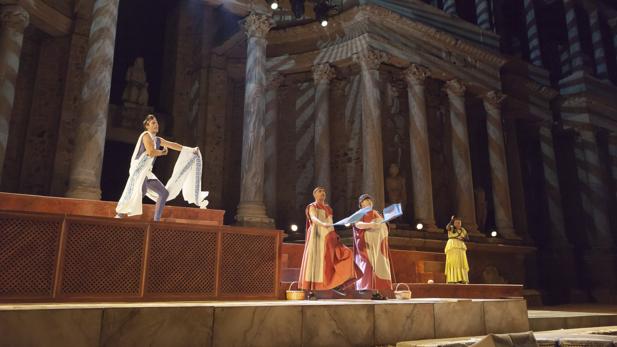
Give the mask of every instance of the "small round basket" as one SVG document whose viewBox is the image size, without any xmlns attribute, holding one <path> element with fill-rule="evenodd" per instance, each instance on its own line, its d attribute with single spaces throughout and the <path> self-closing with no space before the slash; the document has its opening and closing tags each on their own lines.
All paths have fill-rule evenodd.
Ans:
<svg viewBox="0 0 617 347">
<path fill-rule="evenodd" d="M 290 285 L 287 291 L 286 289 L 286 299 L 289 300 L 304 300 L 305 298 L 305 292 L 302 290 L 293 290 L 291 289 L 294 284 L 298 284 L 297 280 L 290 283 Z"/>
<path fill-rule="evenodd" d="M 398 283 L 395 288 L 394 293 L 396 299 L 402 300 L 406 300 L 411 299 L 411 294 L 412 294 L 409 287 L 406 283 Z M 403 285 L 408 289 L 404 290 L 399 290 L 399 285 Z"/>
</svg>

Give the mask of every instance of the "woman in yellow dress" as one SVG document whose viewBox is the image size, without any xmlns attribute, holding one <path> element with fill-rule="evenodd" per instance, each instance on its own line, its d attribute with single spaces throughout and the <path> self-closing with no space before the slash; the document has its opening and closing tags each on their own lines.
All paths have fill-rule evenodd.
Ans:
<svg viewBox="0 0 617 347">
<path fill-rule="evenodd" d="M 453 215 L 446 228 L 448 235 L 448 240 L 445 248 L 446 260 L 445 268 L 446 282 L 449 283 L 461 283 L 465 284 L 469 283 L 468 275 L 469 267 L 466 255 L 467 248 L 464 242 L 467 237 L 467 231 L 463 228 L 461 219 L 454 216 Z"/>
</svg>

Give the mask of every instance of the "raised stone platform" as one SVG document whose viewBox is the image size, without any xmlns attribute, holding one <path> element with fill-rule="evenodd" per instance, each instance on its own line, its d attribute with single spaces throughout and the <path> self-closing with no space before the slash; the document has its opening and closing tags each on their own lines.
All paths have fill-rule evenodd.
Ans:
<svg viewBox="0 0 617 347">
<path fill-rule="evenodd" d="M 0 305 L 0 321 L 1 345 L 84 346 L 114 346 L 137 345 L 214 346 L 369 346 L 393 344 L 399 341 L 481 335 L 493 332 L 520 332 L 529 330 L 525 300 L 478 300 L 417 299 L 413 300 L 391 300 L 380 302 L 363 300 L 275 301 L 176 303 L 108 304 L 4 305 Z"/>
<path fill-rule="evenodd" d="M 116 215 L 115 210 L 117 202 L 109 201 L 89 200 L 55 197 L 6 193 L 0 192 L 0 211 L 23 212 L 27 212 L 53 214 L 61 214 L 77 216 L 112 218 Z M 166 206 L 163 212 L 162 220 L 173 222 L 184 222 L 189 221 L 193 224 L 210 225 L 223 225 L 223 220 L 225 211 L 221 210 L 207 209 L 200 209 L 196 207 L 186 207 Z M 139 216 L 128 217 L 129 220 L 146 221 L 152 221 L 154 213 L 154 204 L 143 204 L 143 214 Z"/>
</svg>

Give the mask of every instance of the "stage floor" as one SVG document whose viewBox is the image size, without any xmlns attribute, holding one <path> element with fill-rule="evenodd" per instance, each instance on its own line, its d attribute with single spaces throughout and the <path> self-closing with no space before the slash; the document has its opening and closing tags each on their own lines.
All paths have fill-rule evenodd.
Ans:
<svg viewBox="0 0 617 347">
<path fill-rule="evenodd" d="M 6 345 L 86 346 L 148 345 L 215 346 L 367 346 L 394 344 L 400 341 L 481 335 L 491 332 L 520 332 L 529 330 L 526 302 L 522 299 L 493 300 L 424 298 L 424 299 L 378 301 L 349 299 L 306 301 L 247 301 L 118 303 L 0 304 L 0 335 Z"/>
</svg>

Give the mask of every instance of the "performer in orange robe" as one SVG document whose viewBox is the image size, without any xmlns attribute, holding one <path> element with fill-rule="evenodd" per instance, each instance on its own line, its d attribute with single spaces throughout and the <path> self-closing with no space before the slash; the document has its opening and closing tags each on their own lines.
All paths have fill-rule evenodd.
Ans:
<svg viewBox="0 0 617 347">
<path fill-rule="evenodd" d="M 362 220 L 354 224 L 353 228 L 355 261 L 363 274 L 361 278 L 356 281 L 356 290 L 374 290 L 373 299 L 386 299 L 378 291 L 392 288 L 389 247 L 388 244 L 388 228 L 386 224 L 380 222 L 384 219 L 377 211 L 371 210 L 363 216 Z M 373 205 L 372 198 L 369 194 L 364 194 L 359 197 L 359 204 L 361 208 Z"/>
<path fill-rule="evenodd" d="M 358 276 L 358 270 L 354 263 L 352 251 L 341 243 L 333 227 L 333 212 L 330 206 L 325 202 L 326 192 L 323 187 L 316 187 L 313 192 L 316 201 L 306 207 L 306 236 L 305 247 L 300 272 L 299 285 L 301 289 L 309 290 L 309 299 L 316 298 L 313 291 L 328 290 L 333 290 L 339 294 L 343 295 L 342 290 L 347 286 L 355 281 Z"/>
</svg>

